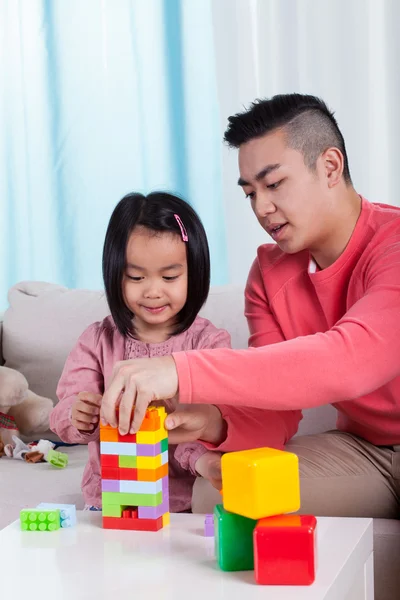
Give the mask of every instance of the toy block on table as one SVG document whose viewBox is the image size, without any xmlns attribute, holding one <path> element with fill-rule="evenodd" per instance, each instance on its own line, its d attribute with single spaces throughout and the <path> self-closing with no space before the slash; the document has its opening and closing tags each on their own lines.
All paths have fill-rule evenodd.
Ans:
<svg viewBox="0 0 400 600">
<path fill-rule="evenodd" d="M 215 539 L 215 552 L 218 564 L 222 570 L 228 571 L 254 570 L 253 536 L 253 530 L 257 524 L 256 520 L 251 519 L 226 511 L 222 505 L 217 505 L 214 509 Z"/>
<path fill-rule="evenodd" d="M 21 510 L 20 515 L 20 525 L 22 531 L 54 531 L 61 528 L 61 523 L 60 510 L 31 509 L 29 508 Z"/>
<path fill-rule="evenodd" d="M 40 503 L 37 507 L 37 509 L 56 510 L 58 509 L 60 512 L 60 522 L 61 528 L 70 528 L 75 526 L 77 521 L 76 514 L 76 506 L 72 504 L 45 503 L 44 503 Z"/>
<path fill-rule="evenodd" d="M 214 524 L 214 516 L 211 514 L 207 514 L 205 518 L 204 527 L 204 533 L 205 537 L 214 537 L 214 531 L 215 533 Z"/>
<path fill-rule="evenodd" d="M 221 463 L 222 477 L 223 505 L 225 510 L 252 519 L 258 519 L 279 514 L 297 511 L 300 507 L 300 490 L 298 464 L 298 459 L 295 454 L 270 448 L 260 448 L 256 449 L 223 454 Z"/>
<path fill-rule="evenodd" d="M 103 528 L 110 529 L 157 531 L 167 525 L 169 520 L 168 473 L 168 442 L 165 424 L 166 413 L 164 407 L 152 407 L 147 410 L 141 429 L 135 434 L 121 435 L 116 429 L 100 426 L 100 443 L 102 475 Z"/>
<path fill-rule="evenodd" d="M 275 517 L 271 517 L 259 520 L 254 530 L 254 551 L 255 579 L 258 584 L 277 585 L 310 585 L 315 581 L 316 561 L 316 520 L 315 516 L 282 515 Z"/>
</svg>

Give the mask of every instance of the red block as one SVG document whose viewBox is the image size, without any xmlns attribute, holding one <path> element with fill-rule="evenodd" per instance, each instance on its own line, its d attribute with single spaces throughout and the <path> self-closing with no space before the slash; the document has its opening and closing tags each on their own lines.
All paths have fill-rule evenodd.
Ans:
<svg viewBox="0 0 400 600">
<path fill-rule="evenodd" d="M 254 544 L 254 558 L 255 576 L 257 584 L 272 585 L 310 585 L 315 581 L 316 559 L 316 526 L 317 522 L 314 516 L 281 515 L 276 517 L 270 517 L 259 520 L 253 534 Z"/>
<path fill-rule="evenodd" d="M 118 431 L 118 442 L 135 443 L 136 443 L 136 434 L 131 434 L 121 435 Z"/>
<path fill-rule="evenodd" d="M 162 521 L 162 516 L 157 519 L 143 519 L 131 518 L 103 517 L 103 528 L 108 529 L 122 530 L 145 531 L 156 531 L 160 530 L 163 526 Z"/>
<path fill-rule="evenodd" d="M 116 479 L 122 480 L 133 481 L 137 481 L 138 479 L 138 470 L 135 468 L 119 468 L 119 475 Z"/>
<path fill-rule="evenodd" d="M 122 511 L 122 518 L 127 519 L 137 519 L 138 517 L 138 509 L 136 508 L 130 508 Z"/>
<path fill-rule="evenodd" d="M 116 455 L 106 455 L 102 454 L 101 457 L 101 466 L 103 467 L 118 468 L 119 466 L 119 457 Z"/>
<path fill-rule="evenodd" d="M 119 480 L 120 478 L 119 468 L 106 467 L 102 467 L 101 472 L 102 479 L 111 480 Z"/>
</svg>

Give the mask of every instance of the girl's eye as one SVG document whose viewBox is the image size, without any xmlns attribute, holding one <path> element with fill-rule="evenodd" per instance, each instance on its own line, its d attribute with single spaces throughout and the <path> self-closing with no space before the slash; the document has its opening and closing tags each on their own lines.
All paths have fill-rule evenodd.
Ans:
<svg viewBox="0 0 400 600">
<path fill-rule="evenodd" d="M 247 194 L 246 193 L 246 198 L 253 199 L 255 195 L 255 192 L 251 192 Z"/>
<path fill-rule="evenodd" d="M 165 275 L 163 279 L 166 281 L 173 281 L 177 279 L 178 277 L 179 276 L 175 276 L 167 277 Z"/>
<path fill-rule="evenodd" d="M 127 276 L 130 280 L 137 282 L 141 281 L 143 278 L 141 277 Z"/>
</svg>

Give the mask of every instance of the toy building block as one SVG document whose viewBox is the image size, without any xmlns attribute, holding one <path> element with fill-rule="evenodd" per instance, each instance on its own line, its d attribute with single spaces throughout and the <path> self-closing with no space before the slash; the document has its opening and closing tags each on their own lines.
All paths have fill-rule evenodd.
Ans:
<svg viewBox="0 0 400 600">
<path fill-rule="evenodd" d="M 116 529 L 157 531 L 167 524 L 169 516 L 168 475 L 168 446 L 167 433 L 164 425 L 166 414 L 164 407 L 152 407 L 147 410 L 143 425 L 138 433 L 122 436 L 115 428 L 100 426 L 100 443 L 102 478 L 102 492 L 103 526 L 108 529 Z"/>
<path fill-rule="evenodd" d="M 205 537 L 214 537 L 214 518 L 212 514 L 207 514 L 205 518 L 204 527 L 204 533 Z"/>
<path fill-rule="evenodd" d="M 316 520 L 314 516 L 281 515 L 276 517 L 271 517 L 260 520 L 254 530 L 254 554 L 255 576 L 257 584 L 276 585 L 310 585 L 315 581 L 316 559 Z"/>
<path fill-rule="evenodd" d="M 23 509 L 20 513 L 20 525 L 22 531 L 54 531 L 60 529 L 61 525 L 60 510 L 30 509 Z"/>
<path fill-rule="evenodd" d="M 58 468 L 65 468 L 68 464 L 68 454 L 64 453 L 50 449 L 47 454 L 46 457 L 46 461 Z"/>
<path fill-rule="evenodd" d="M 295 454 L 270 448 L 261 448 L 257 449 L 223 454 L 221 463 L 222 473 L 223 506 L 225 510 L 252 519 L 258 519 L 279 514 L 297 511 L 300 507 L 300 487 L 299 480 L 298 459 Z"/>
<path fill-rule="evenodd" d="M 252 570 L 254 566 L 253 537 L 253 530 L 257 524 L 256 520 L 251 519 L 226 511 L 222 505 L 217 505 L 214 509 L 215 537 L 215 554 L 220 568 L 224 571 L 231 571 Z"/>
<path fill-rule="evenodd" d="M 72 504 L 45 503 L 44 503 L 40 503 L 37 507 L 38 509 L 57 510 L 57 508 L 60 512 L 60 522 L 61 528 L 70 528 L 75 526 L 77 521 L 76 516 L 76 506 Z"/>
</svg>

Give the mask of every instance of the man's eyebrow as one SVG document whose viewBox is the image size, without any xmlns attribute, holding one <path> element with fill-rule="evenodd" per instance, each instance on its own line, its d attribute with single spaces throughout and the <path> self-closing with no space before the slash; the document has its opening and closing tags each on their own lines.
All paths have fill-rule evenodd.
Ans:
<svg viewBox="0 0 400 600">
<path fill-rule="evenodd" d="M 261 170 L 254 178 L 257 182 L 261 180 L 270 173 L 275 170 L 281 167 L 281 164 L 277 163 L 276 164 L 272 164 L 268 165 Z M 241 186 L 251 185 L 251 184 L 240 177 L 238 180 L 238 185 Z"/>
</svg>

